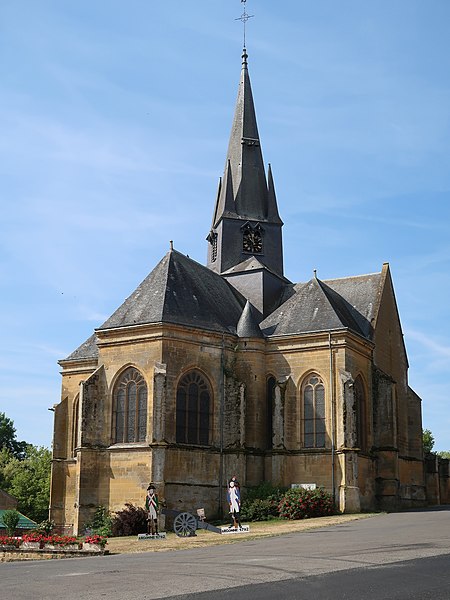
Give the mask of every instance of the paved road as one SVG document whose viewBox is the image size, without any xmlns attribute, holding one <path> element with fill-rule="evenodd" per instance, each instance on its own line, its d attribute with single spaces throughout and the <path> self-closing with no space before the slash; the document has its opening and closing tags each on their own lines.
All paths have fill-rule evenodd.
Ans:
<svg viewBox="0 0 450 600">
<path fill-rule="evenodd" d="M 422 511 L 385 515 L 302 533 L 215 547 L 166 553 L 150 553 L 18 563 L 0 564 L 0 593 L 3 600 L 29 600 L 37 597 L 50 600 L 90 600 L 106 597 L 110 600 L 136 600 L 181 597 L 217 600 L 234 588 L 233 598 L 277 598 L 326 600 L 365 599 L 450 599 L 450 506 L 443 510 Z"/>
<path fill-rule="evenodd" d="M 279 581 L 212 591 L 189 595 L 171 596 L 175 600 L 230 600 L 230 592 L 234 599 L 257 600 L 450 600 L 450 555 L 441 555 L 435 557 L 406 561 L 385 566 L 366 567 L 341 571 L 317 576 L 303 577 Z"/>
</svg>

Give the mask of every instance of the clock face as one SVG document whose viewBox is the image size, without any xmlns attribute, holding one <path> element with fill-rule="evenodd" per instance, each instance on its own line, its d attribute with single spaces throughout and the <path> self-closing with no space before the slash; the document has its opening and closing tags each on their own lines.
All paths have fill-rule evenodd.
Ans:
<svg viewBox="0 0 450 600">
<path fill-rule="evenodd" d="M 263 246 L 261 233 L 257 231 L 252 231 L 248 230 L 244 232 L 243 239 L 243 248 L 244 252 L 253 253 L 262 253 Z"/>
</svg>

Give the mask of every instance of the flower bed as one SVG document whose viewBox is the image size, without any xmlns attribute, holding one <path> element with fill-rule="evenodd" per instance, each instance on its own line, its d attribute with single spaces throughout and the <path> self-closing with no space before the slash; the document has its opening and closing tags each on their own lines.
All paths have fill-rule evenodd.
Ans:
<svg viewBox="0 0 450 600">
<path fill-rule="evenodd" d="M 22 538 L 9 536 L 0 536 L 0 551 L 22 551 L 43 552 L 47 551 L 52 552 L 56 551 L 61 552 L 103 552 L 107 543 L 107 538 L 99 535 L 93 535 L 82 538 L 78 538 L 74 536 L 49 535 L 33 532 L 24 535 Z"/>
<path fill-rule="evenodd" d="M 86 536 L 83 543 L 87 544 L 91 544 L 101 546 L 99 547 L 104 548 L 107 543 L 107 538 L 103 536 L 96 534 L 92 534 L 94 535 Z"/>
<path fill-rule="evenodd" d="M 17 549 L 20 545 L 21 541 L 21 539 L 16 537 L 10 536 L 0 536 L 0 549 L 5 550 Z"/>
<path fill-rule="evenodd" d="M 78 550 L 79 540 L 74 536 L 68 536 L 52 535 L 47 536 L 43 536 L 44 549 L 53 550 L 64 549 L 75 546 Z"/>
</svg>

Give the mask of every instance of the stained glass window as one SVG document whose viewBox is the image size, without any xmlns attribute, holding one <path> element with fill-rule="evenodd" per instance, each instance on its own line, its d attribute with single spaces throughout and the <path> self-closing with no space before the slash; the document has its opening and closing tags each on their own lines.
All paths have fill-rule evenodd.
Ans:
<svg viewBox="0 0 450 600">
<path fill-rule="evenodd" d="M 325 424 L 325 389 L 322 379 L 318 376 L 314 374 L 307 378 L 303 386 L 302 394 L 303 400 L 303 444 L 305 448 L 320 447 L 325 447 L 325 435 L 326 431 Z"/>
<path fill-rule="evenodd" d="M 176 402 L 176 439 L 177 443 L 204 445 L 209 445 L 210 414 L 211 408 L 211 396 L 209 387 L 202 375 L 197 371 L 191 371 L 184 376 L 180 381 L 177 389 Z"/>
<path fill-rule="evenodd" d="M 147 387 L 144 379 L 137 369 L 130 367 L 123 372 L 116 384 L 114 392 L 114 439 L 115 443 L 128 443 L 145 441 L 147 426 Z"/>
</svg>

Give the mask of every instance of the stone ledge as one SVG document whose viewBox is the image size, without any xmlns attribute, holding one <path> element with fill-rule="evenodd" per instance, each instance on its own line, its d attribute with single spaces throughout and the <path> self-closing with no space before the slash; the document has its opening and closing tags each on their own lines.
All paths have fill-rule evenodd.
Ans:
<svg viewBox="0 0 450 600">
<path fill-rule="evenodd" d="M 109 554 L 109 550 L 72 550 L 68 551 L 60 549 L 56 550 L 36 549 L 20 549 L 22 548 L 4 550 L 0 548 L 0 562 L 8 562 L 24 560 L 58 559 L 67 558 L 71 558 L 83 556 L 101 556 Z"/>
</svg>

